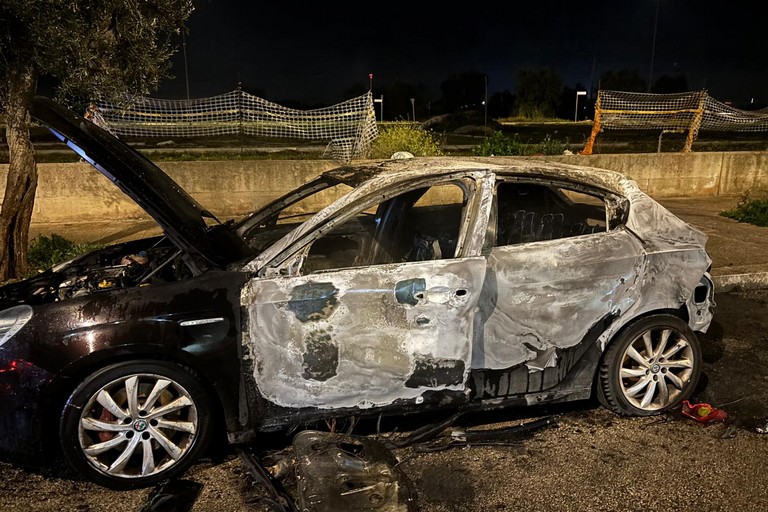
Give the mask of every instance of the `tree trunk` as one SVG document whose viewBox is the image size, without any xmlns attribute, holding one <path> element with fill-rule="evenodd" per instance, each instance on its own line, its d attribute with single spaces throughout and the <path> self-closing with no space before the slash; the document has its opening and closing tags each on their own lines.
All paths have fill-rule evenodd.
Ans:
<svg viewBox="0 0 768 512">
<path fill-rule="evenodd" d="M 9 154 L 9 167 L 4 198 L 0 215 L 0 281 L 23 276 L 28 266 L 28 245 L 29 231 L 37 183 L 37 168 L 29 130 L 29 110 L 36 88 L 36 73 L 32 65 L 21 63 L 9 63 L 7 76 L 6 131 Z"/>
</svg>

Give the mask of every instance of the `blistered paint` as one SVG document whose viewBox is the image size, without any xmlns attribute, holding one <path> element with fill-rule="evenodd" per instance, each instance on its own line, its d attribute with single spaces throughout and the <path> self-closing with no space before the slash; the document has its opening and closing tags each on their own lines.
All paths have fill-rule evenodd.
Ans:
<svg viewBox="0 0 768 512">
<path fill-rule="evenodd" d="M 470 367 L 472 328 L 485 272 L 485 258 L 474 258 L 404 263 L 349 269 L 292 278 L 253 279 L 243 291 L 243 303 L 248 305 L 248 347 L 254 362 L 254 377 L 259 390 L 266 399 L 280 406 L 329 408 L 382 406 L 400 399 L 415 399 L 427 390 L 464 390 Z M 424 287 L 412 286 L 403 301 L 403 283 L 417 283 L 424 280 Z"/>
<path fill-rule="evenodd" d="M 305 322 L 327 318 L 333 311 L 338 303 L 337 296 L 338 290 L 332 283 L 322 282 L 312 282 L 297 286 L 292 291 L 291 299 L 286 306 L 300 321 Z"/>
<path fill-rule="evenodd" d="M 423 294 L 426 289 L 426 280 L 423 278 L 415 278 L 397 282 L 395 289 L 395 297 L 398 303 L 414 306 L 418 303 L 419 298 L 423 297 Z"/>
<path fill-rule="evenodd" d="M 397 458 L 384 444 L 372 438 L 306 430 L 294 436 L 293 446 L 296 460 L 295 471 L 297 476 L 298 508 L 307 512 L 325 512 L 374 510 L 382 512 L 413 512 L 417 510 L 415 497 L 410 492 L 412 485 L 399 467 Z"/>
<path fill-rule="evenodd" d="M 540 371 L 558 355 L 553 349 L 565 349 L 579 344 L 594 324 L 611 312 L 628 310 L 640 297 L 639 283 L 648 268 L 641 244 L 631 233 L 620 230 L 614 233 L 600 233 L 578 237 L 495 248 L 491 251 L 481 307 L 485 320 L 476 338 L 472 364 L 473 368 L 502 369 L 525 363 L 531 371 Z"/>
</svg>

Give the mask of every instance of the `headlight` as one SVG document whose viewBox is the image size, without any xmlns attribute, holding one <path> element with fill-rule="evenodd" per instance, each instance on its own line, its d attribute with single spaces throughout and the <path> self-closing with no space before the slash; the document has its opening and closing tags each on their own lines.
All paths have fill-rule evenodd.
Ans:
<svg viewBox="0 0 768 512">
<path fill-rule="evenodd" d="M 28 305 L 20 305 L 4 310 L 0 312 L 0 347 L 9 340 L 32 318 L 33 314 L 32 308 Z"/>
</svg>

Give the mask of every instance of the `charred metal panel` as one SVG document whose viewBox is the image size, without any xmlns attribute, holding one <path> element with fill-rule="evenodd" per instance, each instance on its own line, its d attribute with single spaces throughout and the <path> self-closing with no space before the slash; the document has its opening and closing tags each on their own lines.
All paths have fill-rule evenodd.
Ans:
<svg viewBox="0 0 768 512">
<path fill-rule="evenodd" d="M 497 399 L 506 400 L 525 396 L 528 403 L 536 403 L 550 399 L 554 396 L 590 396 L 596 365 L 602 351 L 597 342 L 598 338 L 616 321 L 617 315 L 609 314 L 592 326 L 579 344 L 569 348 L 556 350 L 558 365 L 546 367 L 538 371 L 531 371 L 530 361 L 507 369 L 497 370 L 473 370 L 472 389 L 473 399 L 480 399 L 485 401 Z"/>
<path fill-rule="evenodd" d="M 707 271 L 712 261 L 704 250 L 707 238 L 705 234 L 678 218 L 637 188 L 632 180 L 622 180 L 619 184 L 620 192 L 630 200 L 631 207 L 626 226 L 642 240 L 648 260 L 648 270 L 641 283 L 642 299 L 636 303 L 629 314 L 624 315 L 613 323 L 597 341 L 603 349 L 617 331 L 634 318 L 646 312 L 663 309 L 678 309 L 687 305 L 689 316 L 689 325 L 694 331 L 705 332 L 711 323 L 713 302 L 711 297 L 698 304 L 692 304 L 694 290 L 702 279 L 708 279 Z"/>
<path fill-rule="evenodd" d="M 538 371 L 536 372 L 532 372 L 528 377 L 528 383 L 527 392 L 537 392 L 543 390 L 543 377 L 542 372 Z"/>
<path fill-rule="evenodd" d="M 508 395 L 512 396 L 512 395 L 524 393 L 528 390 L 528 379 L 537 373 L 531 373 L 524 365 L 520 365 L 509 372 L 509 382 Z"/>
<path fill-rule="evenodd" d="M 426 358 L 422 356 L 416 358 L 413 372 L 404 385 L 409 388 L 428 387 L 435 387 L 449 385 L 458 385 L 462 383 L 465 372 L 465 366 L 464 361 L 460 360 L 434 359 Z"/>
<path fill-rule="evenodd" d="M 303 430 L 294 437 L 293 446 L 296 458 L 296 471 L 300 510 L 310 512 L 365 511 L 398 512 L 416 511 L 416 502 L 407 477 L 397 465 L 397 458 L 382 444 L 372 438 Z"/>
<path fill-rule="evenodd" d="M 298 319 L 303 322 L 328 318 L 338 303 L 336 297 L 338 290 L 332 283 L 320 282 L 315 283 L 311 282 L 303 285 L 297 286 L 293 289 L 291 299 L 288 303 L 288 309 L 293 312 Z"/>
<path fill-rule="evenodd" d="M 531 373 L 538 373 L 560 365 L 559 355 L 562 350 L 579 344 L 593 325 L 610 313 L 621 314 L 631 308 L 641 298 L 642 284 L 648 277 L 648 266 L 641 243 L 631 234 L 622 229 L 614 232 L 587 235 L 565 239 L 494 248 L 488 258 L 489 266 L 481 304 L 482 315 L 485 321 L 474 347 L 472 367 L 476 369 L 504 369 L 524 364 Z M 528 391 L 540 389 L 562 374 L 547 371 L 546 379 L 536 377 L 529 384 Z"/>
<path fill-rule="evenodd" d="M 333 342 L 330 331 L 314 331 L 309 333 L 305 341 L 306 351 L 303 355 L 304 378 L 317 380 L 319 381 L 326 380 L 336 375 L 339 359 L 339 350 L 337 345 Z"/>
<path fill-rule="evenodd" d="M 553 387 L 561 381 L 561 375 L 557 368 L 547 368 L 542 372 L 542 389 L 549 389 Z"/>
<path fill-rule="evenodd" d="M 244 342 L 253 362 L 255 383 L 266 400 L 283 407 L 335 409 L 355 407 L 368 408 L 387 405 L 399 400 L 415 400 L 427 391 L 461 391 L 465 389 L 470 363 L 473 326 L 486 266 L 484 257 L 402 263 L 322 272 L 315 275 L 251 280 L 243 290 L 242 303 L 248 310 L 248 327 Z M 424 290 L 416 293 L 402 292 L 410 286 L 420 280 L 425 281 Z M 293 303 L 301 296 L 311 307 L 297 308 Z"/>
</svg>

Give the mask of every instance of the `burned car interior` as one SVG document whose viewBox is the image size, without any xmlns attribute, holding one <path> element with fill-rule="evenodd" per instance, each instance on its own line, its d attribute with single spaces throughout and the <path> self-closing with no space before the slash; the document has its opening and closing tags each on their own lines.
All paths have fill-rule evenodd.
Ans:
<svg viewBox="0 0 768 512">
<path fill-rule="evenodd" d="M 522 243 L 563 238 L 606 231 L 606 211 L 603 201 L 599 198 L 576 191 L 543 184 L 511 182 L 502 182 L 496 188 L 498 218 L 497 245 L 511 245 Z"/>
<path fill-rule="evenodd" d="M 412 190 L 367 208 L 340 224 L 336 223 L 329 232 L 322 228 L 309 249 L 301 271 L 305 274 L 323 270 L 409 261 L 418 261 L 454 258 L 456 254 L 470 184 L 459 181 Z M 512 245 L 537 241 L 552 240 L 607 231 L 609 221 L 612 228 L 624 221 L 620 218 L 610 218 L 604 198 L 595 191 L 588 192 L 560 184 L 516 180 L 500 182 L 496 188 L 496 235 L 490 234 L 487 245 Z M 275 242 L 317 212 L 305 212 L 290 203 L 289 207 L 273 212 L 270 220 L 249 231 L 244 236 L 252 247 L 261 248 Z"/>
<path fill-rule="evenodd" d="M 386 200 L 363 211 L 335 226 L 312 243 L 302 270 L 304 274 L 329 269 L 383 264 L 408 261 L 420 261 L 453 258 L 456 252 L 465 202 L 464 188 L 451 184 L 415 189 Z"/>
</svg>

